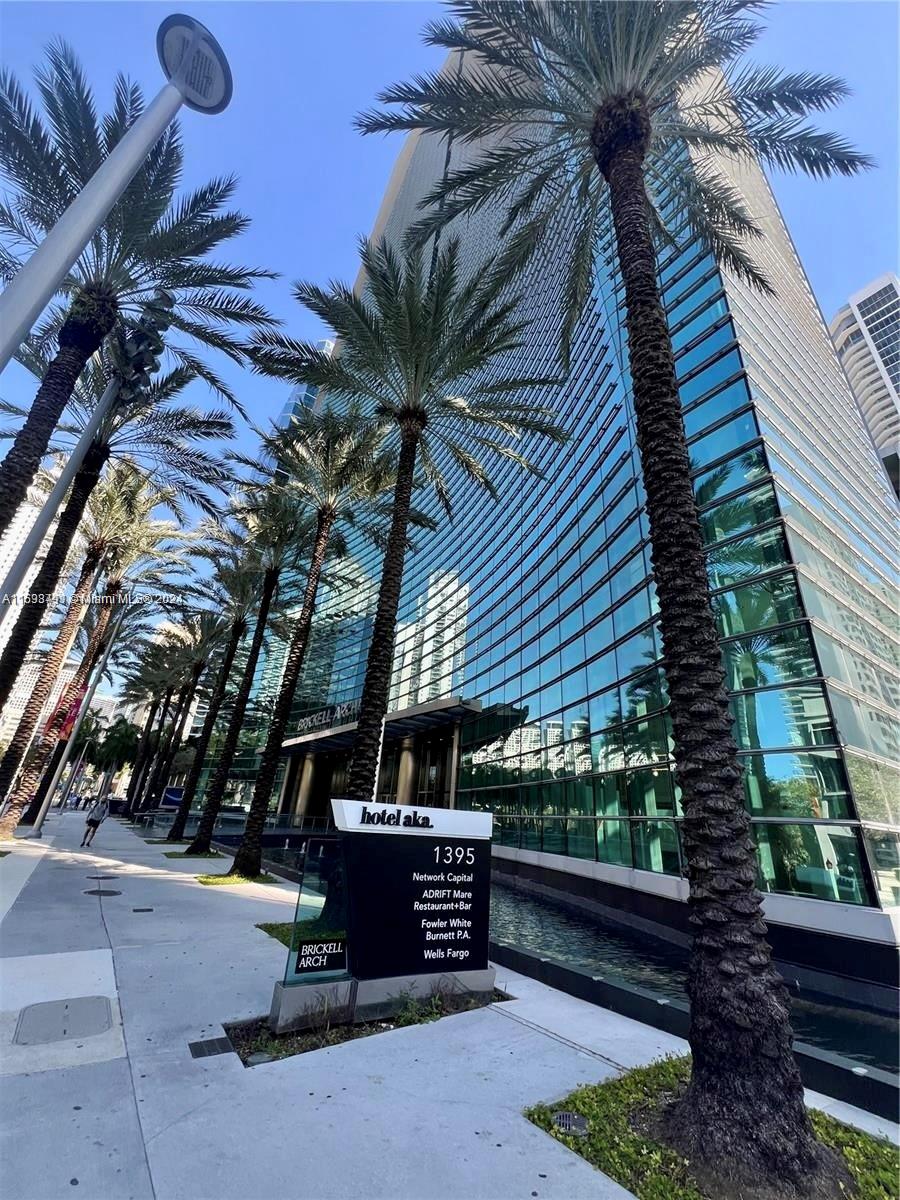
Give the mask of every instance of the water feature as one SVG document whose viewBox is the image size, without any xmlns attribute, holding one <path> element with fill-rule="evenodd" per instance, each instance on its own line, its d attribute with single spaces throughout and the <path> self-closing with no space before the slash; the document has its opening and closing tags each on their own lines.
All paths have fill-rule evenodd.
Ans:
<svg viewBox="0 0 900 1200">
<path fill-rule="evenodd" d="M 527 895 L 517 889 L 495 884 L 492 890 L 491 933 L 492 939 L 593 973 L 639 987 L 670 999 L 684 1000 L 688 950 L 664 940 L 544 898 Z M 842 1002 L 802 994 L 793 996 L 792 1022 L 798 1040 L 895 1074 L 900 1066 L 898 1043 L 900 1027 L 896 1018 Z"/>
</svg>

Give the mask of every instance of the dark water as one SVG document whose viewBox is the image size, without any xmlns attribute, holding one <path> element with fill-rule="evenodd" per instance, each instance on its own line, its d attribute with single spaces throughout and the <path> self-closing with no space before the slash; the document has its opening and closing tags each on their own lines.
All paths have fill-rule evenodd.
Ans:
<svg viewBox="0 0 900 1200">
<path fill-rule="evenodd" d="M 631 931 L 597 917 L 496 884 L 492 889 L 491 931 L 493 939 L 607 977 L 612 983 L 617 979 L 667 998 L 685 999 L 687 950 L 639 931 Z M 793 997 L 792 1020 L 797 1039 L 897 1075 L 900 1068 L 899 1027 L 897 1018 L 801 995 Z"/>
</svg>

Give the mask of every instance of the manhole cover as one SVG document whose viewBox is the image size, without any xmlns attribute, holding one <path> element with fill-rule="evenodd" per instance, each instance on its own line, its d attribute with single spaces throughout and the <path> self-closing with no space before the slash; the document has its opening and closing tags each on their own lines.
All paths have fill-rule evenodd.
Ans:
<svg viewBox="0 0 900 1200">
<path fill-rule="evenodd" d="M 86 890 L 83 894 L 94 896 L 118 896 L 122 894 L 120 891 L 98 888 L 96 889 Z"/>
<path fill-rule="evenodd" d="M 117 876 L 113 875 L 90 875 L 86 878 L 94 880 L 110 880 L 118 878 Z"/>
<path fill-rule="evenodd" d="M 89 996 L 32 1004 L 21 1010 L 13 1040 L 18 1045 L 35 1045 L 96 1036 L 105 1032 L 111 1028 L 112 1020 L 109 998 L 102 996 Z"/>
<path fill-rule="evenodd" d="M 227 1037 L 220 1037 L 192 1042 L 188 1044 L 192 1057 L 197 1058 L 222 1054 L 232 1052 L 234 1048 Z"/>
<path fill-rule="evenodd" d="M 555 1126 L 563 1132 L 583 1136 L 587 1133 L 587 1119 L 575 1113 L 565 1111 L 554 1113 L 553 1120 Z"/>
</svg>

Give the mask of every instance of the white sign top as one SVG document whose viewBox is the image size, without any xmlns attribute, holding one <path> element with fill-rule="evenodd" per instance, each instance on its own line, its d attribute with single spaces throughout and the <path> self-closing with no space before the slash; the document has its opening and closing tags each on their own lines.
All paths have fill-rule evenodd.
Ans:
<svg viewBox="0 0 900 1200">
<path fill-rule="evenodd" d="M 333 798 L 331 802 L 335 825 L 339 830 L 356 833 L 397 834 L 437 837 L 478 839 L 490 839 L 492 835 L 493 814 L 483 812 L 393 804 L 383 805 Z"/>
<path fill-rule="evenodd" d="M 182 14 L 175 14 L 162 21 L 157 34 L 157 50 L 160 63 L 167 77 L 183 94 L 185 104 L 194 110 L 213 114 L 223 111 L 231 100 L 233 87 L 231 72 L 225 55 L 215 38 L 198 20 Z"/>
</svg>

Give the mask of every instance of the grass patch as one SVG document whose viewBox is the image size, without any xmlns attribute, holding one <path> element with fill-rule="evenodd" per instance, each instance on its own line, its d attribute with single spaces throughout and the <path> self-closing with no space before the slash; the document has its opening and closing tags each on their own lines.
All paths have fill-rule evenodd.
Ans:
<svg viewBox="0 0 900 1200">
<path fill-rule="evenodd" d="M 11 852 L 7 850 L 0 850 L 0 857 L 8 856 Z"/>
<path fill-rule="evenodd" d="M 346 937 L 346 931 L 319 928 L 315 921 L 306 921 L 296 925 L 292 922 L 268 922 L 258 923 L 256 927 L 280 942 L 289 949 L 298 949 L 301 940 L 309 940 L 313 939 L 323 941 L 338 940 Z"/>
<path fill-rule="evenodd" d="M 206 874 L 197 876 L 198 882 L 206 886 L 218 886 L 227 884 L 268 883 L 282 882 L 266 872 L 254 877 L 249 877 L 238 875 L 231 875 L 227 874 Z"/>
<path fill-rule="evenodd" d="M 331 1022 L 327 1009 L 317 1010 L 312 1028 L 278 1035 L 272 1033 L 265 1018 L 222 1026 L 245 1066 L 252 1055 L 263 1054 L 279 1059 L 332 1046 L 400 1028 L 427 1023 L 452 1015 L 484 1006 L 484 1001 L 466 994 L 437 991 L 431 996 L 420 999 L 408 996 L 399 1012 L 391 1018 L 353 1024 Z M 491 1002 L 509 999 L 505 993 L 495 989 Z"/>
<path fill-rule="evenodd" d="M 156 845 L 189 845 L 192 839 L 178 839 L 171 841 L 167 838 L 145 838 L 144 840 L 147 844 Z"/>
<path fill-rule="evenodd" d="M 652 1140 L 637 1128 L 688 1081 L 690 1066 L 689 1057 L 667 1059 L 628 1072 L 616 1080 L 580 1088 L 553 1105 L 538 1105 L 525 1111 L 526 1117 L 642 1200 L 721 1200 L 721 1196 L 704 1189 L 691 1174 L 691 1163 L 672 1149 Z M 821 1112 L 809 1110 L 813 1128 L 820 1141 L 842 1154 L 857 1187 L 853 1200 L 893 1200 L 896 1195 L 897 1151 L 887 1140 L 878 1139 L 846 1125 Z M 561 1111 L 575 1112 L 588 1120 L 586 1135 L 566 1134 L 554 1125 L 554 1113 Z"/>
<path fill-rule="evenodd" d="M 211 851 L 203 853 L 188 854 L 187 851 L 168 851 L 164 853 L 164 857 L 175 859 L 194 858 L 201 858 L 206 859 L 219 858 L 223 857 L 218 851 Z"/>
</svg>

